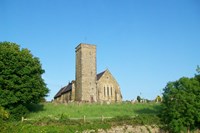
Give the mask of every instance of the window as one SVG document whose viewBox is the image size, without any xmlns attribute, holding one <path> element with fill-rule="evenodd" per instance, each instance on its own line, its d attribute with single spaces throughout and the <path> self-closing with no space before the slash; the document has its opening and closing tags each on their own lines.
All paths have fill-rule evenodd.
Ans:
<svg viewBox="0 0 200 133">
<path fill-rule="evenodd" d="M 107 87 L 107 96 L 109 96 L 109 87 Z"/>
<path fill-rule="evenodd" d="M 111 97 L 113 95 L 112 92 L 112 86 L 111 89 Z"/>
<path fill-rule="evenodd" d="M 106 88 L 104 86 L 104 98 L 106 95 Z"/>
</svg>

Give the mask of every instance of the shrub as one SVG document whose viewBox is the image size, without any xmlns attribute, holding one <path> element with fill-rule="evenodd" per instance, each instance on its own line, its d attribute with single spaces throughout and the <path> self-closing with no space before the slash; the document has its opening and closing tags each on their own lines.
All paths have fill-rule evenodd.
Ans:
<svg viewBox="0 0 200 133">
<path fill-rule="evenodd" d="M 25 105 L 20 105 L 13 107 L 13 106 L 10 108 L 9 109 L 11 114 L 12 114 L 10 118 L 12 120 L 19 120 L 23 117 L 27 117 L 26 116 L 29 111 Z"/>
<path fill-rule="evenodd" d="M 200 83 L 194 78 L 186 78 L 184 77 L 176 81 L 168 83 L 164 90 L 162 106 L 161 117 L 164 123 L 165 122 L 168 126 L 169 130 L 176 133 L 187 130 L 193 130 L 199 127 L 200 123 Z"/>
<path fill-rule="evenodd" d="M 5 110 L 4 109 L 4 108 L 0 106 L 0 119 L 3 120 L 8 119 L 10 114 Z"/>
</svg>

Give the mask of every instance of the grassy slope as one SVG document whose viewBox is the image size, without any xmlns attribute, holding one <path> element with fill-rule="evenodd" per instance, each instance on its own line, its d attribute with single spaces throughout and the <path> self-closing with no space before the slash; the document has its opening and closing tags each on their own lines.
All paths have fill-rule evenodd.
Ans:
<svg viewBox="0 0 200 133">
<path fill-rule="evenodd" d="M 81 105 L 75 104 L 69 104 L 67 105 L 63 104 L 59 104 L 45 103 L 47 104 L 43 104 L 43 108 L 37 110 L 35 106 L 36 111 L 29 114 L 28 118 L 32 119 L 36 119 L 46 117 L 59 117 L 62 115 L 70 117 L 81 118 L 85 115 L 87 117 L 101 117 L 102 115 L 105 117 L 127 116 L 134 116 L 140 114 L 157 114 L 159 110 L 160 105 L 158 104 L 132 104 L 128 103 L 118 104 L 112 104 L 108 105 L 104 104 L 103 105 L 97 104 L 79 104 Z"/>
<path fill-rule="evenodd" d="M 35 111 L 31 113 L 26 117 L 29 119 L 33 119 L 33 121 L 16 122 L 12 122 L 4 123 L 0 124 L 0 132 L 5 133 L 9 132 L 14 133 L 34 133 L 38 132 L 51 133 L 73 133 L 77 131 L 81 132 L 85 130 L 92 129 L 97 131 L 97 129 L 108 129 L 113 126 L 118 125 L 130 124 L 131 125 L 147 125 L 151 124 L 156 125 L 160 120 L 156 115 L 158 114 L 160 106 L 159 104 L 132 104 L 128 103 L 107 105 L 105 104 L 102 105 L 98 104 L 83 104 L 79 105 L 75 104 L 67 104 L 69 105 L 59 104 L 45 103 L 45 104 L 30 106 Z M 83 118 L 83 114 L 87 117 L 101 117 L 101 115 L 108 117 L 115 117 L 114 119 L 104 120 L 106 121 L 96 120 L 83 122 L 83 120 L 78 120 L 73 121 L 65 118 L 70 117 L 74 117 Z M 128 116 L 134 116 L 137 115 L 139 116 L 130 119 Z M 56 117 L 58 120 L 53 119 Z"/>
</svg>

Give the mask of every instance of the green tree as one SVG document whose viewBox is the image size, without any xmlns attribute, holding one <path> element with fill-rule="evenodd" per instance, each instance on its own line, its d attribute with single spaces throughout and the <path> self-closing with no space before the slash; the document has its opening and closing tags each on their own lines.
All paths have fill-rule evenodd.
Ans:
<svg viewBox="0 0 200 133">
<path fill-rule="evenodd" d="M 141 98 L 140 96 L 137 96 L 137 101 L 140 103 L 142 99 Z"/>
<path fill-rule="evenodd" d="M 155 102 L 161 102 L 162 100 L 162 98 L 158 95 L 155 100 Z"/>
<path fill-rule="evenodd" d="M 46 96 L 49 90 L 48 89 L 42 78 L 42 74 L 45 72 L 42 68 L 39 60 L 36 56 L 35 58 L 28 49 L 20 49 L 20 46 L 14 43 L 6 42 L 0 42 L 0 106 L 4 107 L 6 109 L 10 110 L 11 115 L 14 114 L 17 116 L 23 115 L 28 111 L 26 107 L 26 105 L 30 104 L 31 103 L 39 103 L 41 99 L 42 98 Z"/>
<path fill-rule="evenodd" d="M 199 127 L 200 123 L 200 83 L 195 79 L 197 78 L 186 78 L 184 77 L 174 82 L 169 82 L 165 88 L 164 89 L 162 107 L 162 112 L 161 116 L 163 120 L 167 125 L 168 123 L 169 130 L 173 132 L 189 131 Z"/>
</svg>

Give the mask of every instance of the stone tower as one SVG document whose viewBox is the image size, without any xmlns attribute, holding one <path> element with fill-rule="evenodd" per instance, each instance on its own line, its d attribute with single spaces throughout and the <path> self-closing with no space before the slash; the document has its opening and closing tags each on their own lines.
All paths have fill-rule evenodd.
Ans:
<svg viewBox="0 0 200 133">
<path fill-rule="evenodd" d="M 95 102 L 97 101 L 96 78 L 96 46 L 94 45 L 85 44 L 81 43 L 76 48 L 76 73 L 75 96 L 75 100 L 78 101 Z"/>
</svg>

